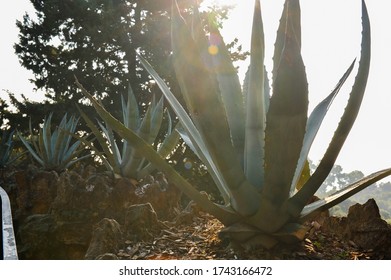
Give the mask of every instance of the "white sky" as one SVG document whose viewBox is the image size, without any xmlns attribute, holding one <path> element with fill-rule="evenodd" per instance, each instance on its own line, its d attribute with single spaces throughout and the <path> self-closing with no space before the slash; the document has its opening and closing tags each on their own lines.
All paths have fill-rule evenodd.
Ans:
<svg viewBox="0 0 391 280">
<path fill-rule="evenodd" d="M 372 55 L 371 70 L 366 92 L 360 113 L 345 145 L 337 161 L 346 171 L 359 170 L 367 174 L 386 168 L 391 167 L 391 127 L 389 123 L 391 116 L 391 86 L 389 82 L 391 71 L 387 70 L 391 64 L 391 54 L 389 50 L 391 43 L 391 18 L 389 14 L 391 4 L 390 0 L 367 0 L 367 5 L 370 17 L 372 30 Z M 361 0 L 301 0 L 302 16 L 302 53 L 306 67 L 310 90 L 310 105 L 311 109 L 329 93 L 355 57 L 359 57 L 361 26 L 360 20 Z M 13 50 L 13 45 L 17 40 L 17 29 L 15 25 L 16 18 L 21 20 L 25 11 L 34 11 L 29 0 L 14 0 L 7 2 L 6 8 L 0 9 L 1 38 L 0 51 L 0 94 L 3 99 L 7 95 L 3 90 L 7 89 L 17 94 L 23 94 L 33 100 L 40 100 L 44 94 L 34 93 L 32 84 L 27 81 L 33 76 L 29 71 L 21 67 Z M 236 3 L 236 8 L 231 13 L 230 19 L 225 25 L 223 32 L 227 42 L 238 36 L 246 51 L 248 50 L 251 28 L 253 0 L 219 0 L 216 2 Z M 321 158 L 330 140 L 345 106 L 355 73 L 351 77 L 351 82 L 346 84 L 336 100 L 318 135 L 318 139 L 314 143 L 310 158 L 316 162 Z M 283 5 L 284 0 L 261 0 L 266 40 L 266 61 L 268 70 L 270 70 L 275 35 Z M 242 68 L 247 69 L 247 63 Z"/>
</svg>

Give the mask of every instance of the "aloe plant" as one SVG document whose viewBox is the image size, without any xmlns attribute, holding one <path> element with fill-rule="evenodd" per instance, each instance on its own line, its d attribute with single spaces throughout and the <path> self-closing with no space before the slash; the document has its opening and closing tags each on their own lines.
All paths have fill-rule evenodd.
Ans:
<svg viewBox="0 0 391 280">
<path fill-rule="evenodd" d="M 365 2 L 362 0 L 362 28 L 361 55 L 356 78 L 345 110 L 327 150 L 315 172 L 300 187 L 296 188 L 306 163 L 309 151 L 319 128 L 332 102 L 354 67 L 355 59 L 330 94 L 308 115 L 308 87 L 304 64 L 301 54 L 301 38 L 300 5 L 298 0 L 286 0 L 278 28 L 274 52 L 272 78 L 269 83 L 264 64 L 264 39 L 260 0 L 255 0 L 252 32 L 250 65 L 242 89 L 220 32 L 213 26 L 209 27 L 211 41 L 207 40 L 196 10 L 191 27 L 186 24 L 180 14 L 177 4 L 173 0 L 172 19 L 173 62 L 187 111 L 181 105 L 164 82 L 145 59 L 139 54 L 140 62 L 150 74 L 154 78 L 177 115 L 183 128 L 180 132 L 183 138 L 207 166 L 225 201 L 224 205 L 217 205 L 201 194 L 158 156 L 148 144 L 113 117 L 87 92 L 82 89 L 102 118 L 122 137 L 143 151 L 143 155 L 165 173 L 166 177 L 180 188 L 198 204 L 221 221 L 225 226 L 220 235 L 245 246 L 260 245 L 269 248 L 280 242 L 293 242 L 303 239 L 307 229 L 302 224 L 314 215 L 335 205 L 375 182 L 391 174 L 391 168 L 374 173 L 330 196 L 313 203 L 307 204 L 329 173 L 354 123 L 362 101 L 368 77 L 370 62 L 370 24 Z M 214 50 L 208 54 L 208 48 Z"/>
<path fill-rule="evenodd" d="M 29 126 L 31 138 L 31 143 L 19 133 L 19 137 L 34 159 L 46 170 L 53 170 L 59 172 L 63 171 L 80 160 L 92 156 L 89 154 L 82 156 L 79 155 L 85 150 L 80 140 L 72 141 L 79 120 L 73 116 L 67 119 L 67 114 L 63 117 L 59 125 L 52 131 L 51 125 L 52 113 L 46 118 L 45 118 L 42 126 L 39 130 L 38 135 L 34 135 L 31 125 L 31 121 Z"/>
<path fill-rule="evenodd" d="M 103 151 L 103 153 L 90 144 L 92 142 L 86 142 L 96 153 L 101 159 L 109 171 L 122 177 L 141 179 L 148 175 L 155 170 L 155 167 L 146 160 L 141 153 L 132 147 L 132 146 L 126 139 L 122 141 L 122 149 L 118 145 L 112 127 L 107 123 L 98 122 L 99 129 L 94 123 L 86 114 L 79 110 L 82 116 L 98 141 Z M 141 117 L 136 100 L 130 85 L 128 88 L 127 102 L 123 96 L 121 97 L 122 106 L 122 120 L 125 127 L 135 132 L 138 136 L 151 145 L 155 143 L 163 121 L 164 115 L 163 96 L 157 103 L 153 95 L 152 101 L 147 110 L 144 117 Z M 164 158 L 170 155 L 179 142 L 180 138 L 179 134 L 173 127 L 170 115 L 167 112 L 167 127 L 166 136 L 162 143 L 155 145 L 159 154 Z"/>
</svg>

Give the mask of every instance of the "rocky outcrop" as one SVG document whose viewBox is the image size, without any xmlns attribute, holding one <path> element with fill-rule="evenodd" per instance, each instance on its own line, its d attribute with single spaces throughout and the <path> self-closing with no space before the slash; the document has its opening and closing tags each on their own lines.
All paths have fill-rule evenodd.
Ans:
<svg viewBox="0 0 391 280">
<path fill-rule="evenodd" d="M 357 204 L 350 207 L 347 218 L 348 234 L 348 238 L 364 249 L 372 249 L 376 251 L 382 251 L 391 257 L 391 226 L 381 218 L 378 207 L 374 199 L 370 199 L 364 205 Z"/>
<path fill-rule="evenodd" d="M 38 169 L 32 165 L 29 165 L 26 171 L 20 171 L 15 173 L 16 189 L 16 207 L 12 207 L 16 210 L 14 216 L 15 220 L 22 220 L 30 215 L 39 214 L 44 214 L 48 213 L 52 203 L 57 195 L 57 188 L 59 177 L 57 173 L 53 171 L 52 172 L 44 171 Z"/>
<path fill-rule="evenodd" d="M 349 240 L 364 250 L 372 250 L 383 254 L 387 258 L 391 258 L 391 226 L 381 218 L 377 204 L 374 199 L 369 199 L 364 205 L 356 204 L 350 207 L 348 213 L 347 217 L 331 217 L 327 219 L 322 226 L 323 230 L 331 232 L 337 235 L 341 238 Z"/>
<path fill-rule="evenodd" d="M 131 237 L 138 240 L 149 239 L 153 234 L 157 234 L 162 224 L 159 220 L 172 217 L 174 212 L 174 205 L 178 205 L 180 197 L 174 187 L 167 185 L 163 190 L 157 183 L 150 186 L 144 186 L 140 194 L 140 186 L 136 186 L 132 181 L 124 178 L 114 179 L 106 175 L 94 173 L 90 171 L 86 174 L 72 171 L 59 174 L 49 172 L 37 173 L 29 180 L 27 175 L 20 174 L 19 181 L 22 185 L 29 184 L 28 191 L 18 193 L 19 208 L 23 211 L 23 215 L 19 215 L 18 245 L 21 259 L 80 259 L 111 258 L 105 253 L 113 253 L 105 247 L 97 248 L 97 240 L 105 240 L 115 247 L 110 240 L 119 236 L 120 229 L 119 225 L 124 227 L 127 239 Z M 157 209 L 162 211 L 159 216 L 154 210 L 155 204 Z M 31 206 L 33 202 L 37 205 Z"/>
</svg>

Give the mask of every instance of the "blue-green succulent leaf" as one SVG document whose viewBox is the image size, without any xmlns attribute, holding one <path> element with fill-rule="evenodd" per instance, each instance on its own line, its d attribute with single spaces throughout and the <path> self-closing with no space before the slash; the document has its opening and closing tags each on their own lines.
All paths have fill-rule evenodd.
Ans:
<svg viewBox="0 0 391 280">
<path fill-rule="evenodd" d="M 322 183 L 326 178 L 331 170 L 344 143 L 354 123 L 359 111 L 366 87 L 370 67 L 371 47 L 371 39 L 370 24 L 365 2 L 362 0 L 362 30 L 361 53 L 361 58 L 359 64 L 358 71 L 347 105 L 332 139 L 326 152 L 315 171 L 309 179 L 300 190 L 290 200 L 289 205 L 290 211 L 293 216 L 298 215 L 306 204 L 308 200 L 312 197 Z"/>
<path fill-rule="evenodd" d="M 244 164 L 245 127 L 245 122 L 244 103 L 242 91 L 236 68 L 233 65 L 229 52 L 221 35 L 217 28 L 212 28 L 210 36 L 210 48 L 215 51 L 209 52 L 218 83 L 227 118 L 229 125 L 232 142 L 241 163 Z"/>
<path fill-rule="evenodd" d="M 96 110 L 103 120 L 110 125 L 119 136 L 130 142 L 135 149 L 142 151 L 143 155 L 162 172 L 163 172 L 168 180 L 179 188 L 206 211 L 212 214 L 221 221 L 227 224 L 231 224 L 238 220 L 238 216 L 237 215 L 222 208 L 211 201 L 197 190 L 186 180 L 176 172 L 174 168 L 154 150 L 152 146 L 148 144 L 134 132 L 126 127 L 103 108 L 101 104 L 76 80 L 77 85 L 85 96 L 89 99 Z"/>
<path fill-rule="evenodd" d="M 255 186 L 259 189 L 263 188 L 264 180 L 264 160 L 265 138 L 266 113 L 265 96 L 265 84 L 264 57 L 265 49 L 263 25 L 261 11 L 260 1 L 256 0 L 255 4 L 252 31 L 251 44 L 251 52 L 249 73 L 246 96 L 246 108 L 245 139 L 244 168 L 247 179 Z"/>
<path fill-rule="evenodd" d="M 292 182 L 291 189 L 291 197 L 294 193 L 301 174 L 306 163 L 309 152 L 313 142 L 322 123 L 334 99 L 343 85 L 346 80 L 349 76 L 354 66 L 355 62 L 354 60 L 353 62 L 344 74 L 338 83 L 333 91 L 321 102 L 316 106 L 307 121 L 307 126 L 299 161 L 296 168 L 295 175 Z"/>
<path fill-rule="evenodd" d="M 273 94 L 270 100 L 270 105 L 267 113 L 267 117 L 265 143 L 265 185 L 263 190 L 265 196 L 273 200 L 272 203 L 277 204 L 281 204 L 289 198 L 291 184 L 293 179 L 303 142 L 307 122 L 308 100 L 308 85 L 304 65 L 301 54 L 300 43 L 298 39 L 296 28 L 300 28 L 300 19 L 296 18 L 300 13 L 300 8 L 298 0 L 287 1 L 287 5 L 281 18 L 286 18 L 287 25 L 286 26 L 284 46 L 280 55 L 280 62 L 275 73 L 273 88 Z"/>
<path fill-rule="evenodd" d="M 380 171 L 374 173 L 370 175 L 365 177 L 358 181 L 344 188 L 325 198 L 316 201 L 312 203 L 305 206 L 302 211 L 300 215 L 300 220 L 304 221 L 309 219 L 320 212 L 328 209 L 338 204 L 357 193 L 361 191 L 367 187 L 372 185 L 378 181 L 390 175 L 391 175 L 391 168 Z"/>
</svg>

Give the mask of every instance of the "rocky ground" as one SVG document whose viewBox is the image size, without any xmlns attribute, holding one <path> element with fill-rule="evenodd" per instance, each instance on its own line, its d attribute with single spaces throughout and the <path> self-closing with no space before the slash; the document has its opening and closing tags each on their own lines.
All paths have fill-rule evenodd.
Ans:
<svg viewBox="0 0 391 280">
<path fill-rule="evenodd" d="M 312 260 L 365 260 L 374 259 L 378 260 L 388 258 L 384 254 L 371 250 L 365 250 L 361 248 L 352 241 L 343 240 L 339 238 L 334 234 L 328 233 L 314 225 L 308 233 L 306 239 L 295 246 L 287 247 L 278 246 L 272 250 L 266 250 L 260 249 L 249 251 L 234 251 L 227 242 L 221 241 L 218 237 L 218 232 L 222 229 L 223 225 L 217 220 L 207 214 L 203 214 L 193 218 L 193 222 L 187 225 L 168 227 L 152 240 L 148 242 L 134 242 L 127 240 L 122 248 L 115 254 L 107 254 L 101 258 L 136 259 L 148 259 L 152 260 L 169 259 L 194 260 L 225 260 L 242 259 L 295 260 L 311 259 Z"/>
<path fill-rule="evenodd" d="M 186 259 L 224 259 L 298 259 L 346 260 L 359 259 L 391 259 L 391 226 L 381 219 L 378 207 L 373 199 L 362 205 L 358 204 L 351 207 L 348 216 L 342 218 L 323 216 L 307 224 L 309 230 L 304 240 L 294 246 L 277 246 L 271 250 L 255 249 L 248 251 L 233 249 L 228 241 L 220 240 L 217 233 L 224 227 L 218 220 L 194 207 L 176 208 L 181 198 L 175 187 L 162 191 L 157 181 L 149 185 L 136 186 L 131 182 L 121 179 L 114 179 L 88 171 L 64 173 L 60 175 L 50 172 L 40 172 L 33 168 L 21 173 L 14 173 L 5 184 L 11 200 L 19 254 L 21 259 Z"/>
</svg>

